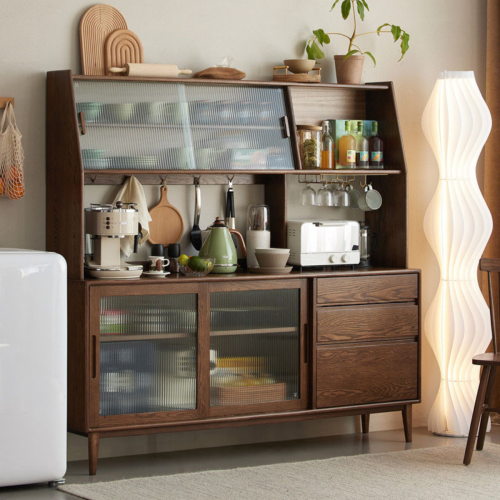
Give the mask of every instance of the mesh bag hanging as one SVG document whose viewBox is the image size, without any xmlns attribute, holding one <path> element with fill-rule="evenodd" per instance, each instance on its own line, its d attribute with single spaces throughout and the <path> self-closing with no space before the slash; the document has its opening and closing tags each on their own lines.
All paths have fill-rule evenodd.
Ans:
<svg viewBox="0 0 500 500">
<path fill-rule="evenodd" d="M 23 168 L 24 162 L 24 154 L 21 141 L 22 136 L 17 127 L 15 116 L 12 104 L 8 101 L 0 126 L 0 195 L 12 199 L 19 199 L 23 197 L 25 193 L 24 172 Z"/>
</svg>

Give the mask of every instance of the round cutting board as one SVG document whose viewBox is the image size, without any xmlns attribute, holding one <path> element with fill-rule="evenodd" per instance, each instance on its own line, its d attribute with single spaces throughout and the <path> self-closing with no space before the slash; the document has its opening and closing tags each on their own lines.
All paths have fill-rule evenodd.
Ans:
<svg viewBox="0 0 500 500">
<path fill-rule="evenodd" d="M 163 244 L 165 247 L 172 243 L 177 243 L 180 239 L 184 231 L 184 222 L 181 214 L 174 206 L 170 204 L 167 198 L 167 187 L 163 185 L 160 189 L 161 197 L 159 203 L 149 211 L 152 220 L 149 224 L 149 230 L 150 232 L 148 241 L 152 244 Z"/>
</svg>

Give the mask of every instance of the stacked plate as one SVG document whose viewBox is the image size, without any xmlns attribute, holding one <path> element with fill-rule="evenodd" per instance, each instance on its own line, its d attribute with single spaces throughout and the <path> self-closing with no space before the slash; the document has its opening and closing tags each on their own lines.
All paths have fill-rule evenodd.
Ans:
<svg viewBox="0 0 500 500">
<path fill-rule="evenodd" d="M 289 258 L 290 253 L 290 249 L 272 248 L 255 249 L 255 254 L 259 267 L 248 267 L 249 272 L 261 274 L 287 274 L 291 272 L 293 266 L 287 266 L 286 264 Z"/>
</svg>

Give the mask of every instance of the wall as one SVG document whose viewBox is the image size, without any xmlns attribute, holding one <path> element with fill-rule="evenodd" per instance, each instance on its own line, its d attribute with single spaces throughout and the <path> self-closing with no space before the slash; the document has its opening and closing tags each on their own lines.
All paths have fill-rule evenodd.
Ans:
<svg viewBox="0 0 500 500">
<path fill-rule="evenodd" d="M 437 264 L 422 230 L 423 216 L 437 183 L 437 167 L 420 128 L 421 114 L 440 70 L 475 70 L 480 89 L 484 89 L 486 8 L 486 0 L 378 0 L 370 3 L 372 9 L 365 22 L 368 31 L 386 22 L 398 23 L 411 34 L 410 50 L 402 62 L 398 63 L 398 46 L 387 37 L 367 36 L 359 42 L 375 55 L 378 63 L 375 69 L 367 60 L 364 73 L 364 81 L 394 80 L 402 129 L 409 171 L 410 245 L 410 266 L 423 268 L 423 303 L 425 312 L 437 287 Z M 328 13 L 333 0 L 304 1 L 300 0 L 213 0 L 209 2 L 178 0 L 112 0 L 112 4 L 120 10 L 144 44 L 146 61 L 175 63 L 183 67 L 199 70 L 216 63 L 229 53 L 235 57 L 234 66 L 245 71 L 250 79 L 265 80 L 270 78 L 272 66 L 281 64 L 283 59 L 301 56 L 302 43 L 313 29 L 321 27 L 329 31 L 349 31 L 352 27 L 341 20 L 339 12 Z M 43 2 L 24 0 L 0 0 L 2 23 L 0 50 L 0 95 L 16 97 L 16 113 L 23 136 L 26 158 L 27 195 L 22 201 L 0 200 L 0 246 L 43 249 L 45 244 L 44 226 L 45 180 L 45 71 L 69 68 L 79 73 L 78 22 L 84 11 L 94 3 L 83 0 L 47 0 Z M 355 431 L 353 418 L 258 427 L 106 440 L 101 445 L 102 456 L 296 438 Z M 425 425 L 428 411 L 437 391 L 437 365 L 426 341 L 423 343 L 423 403 L 415 408 L 414 425 Z M 223 188 L 212 187 L 204 190 L 205 213 L 201 224 L 208 224 L 210 214 L 222 210 Z M 192 188 L 172 188 L 172 200 L 181 206 L 188 223 L 192 217 Z M 331 55 L 346 50 L 343 40 L 335 37 L 334 43 L 325 50 L 328 56 L 323 65 L 323 81 L 335 81 Z M 81 437 L 69 436 L 69 459 L 86 458 L 86 441 Z M 374 416 L 372 429 L 401 427 L 400 415 Z M 238 188 L 239 215 L 254 196 L 261 197 L 259 188 Z M 96 188 L 95 196 L 115 196 L 112 188 Z"/>
</svg>

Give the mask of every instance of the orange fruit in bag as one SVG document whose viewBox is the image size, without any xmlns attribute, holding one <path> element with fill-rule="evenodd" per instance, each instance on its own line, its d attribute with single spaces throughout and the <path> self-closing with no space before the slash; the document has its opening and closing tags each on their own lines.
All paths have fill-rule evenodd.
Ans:
<svg viewBox="0 0 500 500">
<path fill-rule="evenodd" d="M 25 192 L 24 182 L 16 180 L 14 180 L 9 182 L 9 186 L 8 189 L 7 194 L 10 199 L 16 200 L 21 198 L 24 196 Z"/>
<path fill-rule="evenodd" d="M 5 179 L 2 177 L 0 177 L 0 196 L 5 194 Z"/>
<path fill-rule="evenodd" d="M 9 181 L 13 181 L 22 182 L 23 180 L 23 172 L 21 168 L 15 165 L 11 165 L 8 176 Z"/>
</svg>

